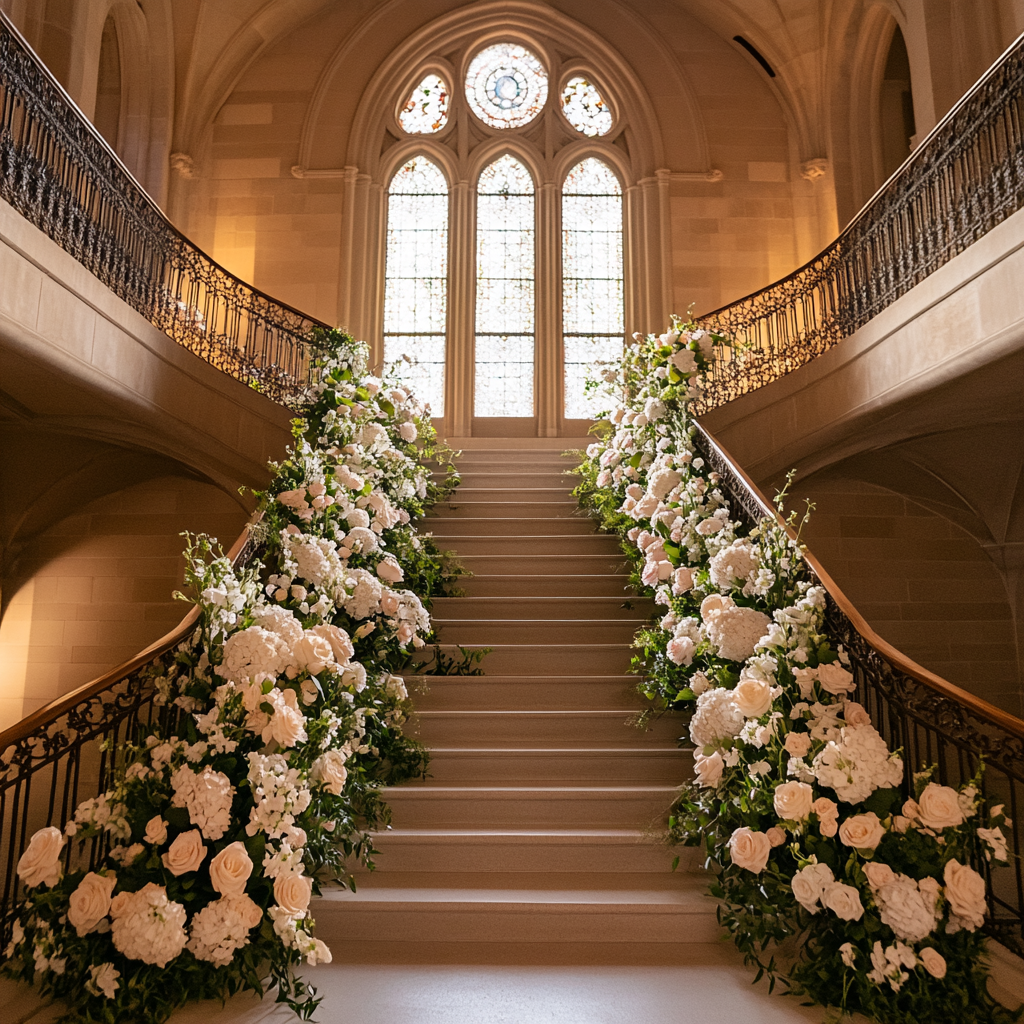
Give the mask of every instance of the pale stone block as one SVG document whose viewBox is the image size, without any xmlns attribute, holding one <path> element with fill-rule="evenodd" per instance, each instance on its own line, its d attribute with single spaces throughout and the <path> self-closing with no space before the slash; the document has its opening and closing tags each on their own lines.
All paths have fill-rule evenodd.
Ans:
<svg viewBox="0 0 1024 1024">
<path fill-rule="evenodd" d="M 222 107 L 217 118 L 218 124 L 231 125 L 246 125 L 269 124 L 273 122 L 273 105 L 269 103 L 229 103 Z"/>
<path fill-rule="evenodd" d="M 214 161 L 213 178 L 218 179 L 241 179 L 274 178 L 280 177 L 281 165 L 280 157 L 254 157 L 252 158 L 240 158 L 218 159 Z"/>
</svg>

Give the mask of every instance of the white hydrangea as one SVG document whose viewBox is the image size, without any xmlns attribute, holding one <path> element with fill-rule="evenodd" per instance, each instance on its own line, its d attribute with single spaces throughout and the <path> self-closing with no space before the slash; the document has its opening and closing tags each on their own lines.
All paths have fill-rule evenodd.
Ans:
<svg viewBox="0 0 1024 1024">
<path fill-rule="evenodd" d="M 111 903 L 112 939 L 115 948 L 126 957 L 163 968 L 180 954 L 187 941 L 185 929 L 186 913 L 182 904 L 168 900 L 165 887 L 150 882 L 137 892 L 122 892 L 115 895 Z"/>
<path fill-rule="evenodd" d="M 723 658 L 735 661 L 744 661 L 753 654 L 757 643 L 767 631 L 771 621 L 767 615 L 755 609 L 736 605 L 731 598 L 718 595 L 710 595 L 701 603 L 701 616 L 704 624 L 703 631 L 707 639 L 716 646 L 718 655 Z"/>
<path fill-rule="evenodd" d="M 876 789 L 897 787 L 903 779 L 903 762 L 897 755 L 891 754 L 885 742 L 871 724 L 842 727 L 839 740 L 830 740 L 814 759 L 813 766 L 814 775 L 822 786 L 834 789 L 841 800 L 850 803 L 859 803 L 868 798 Z"/>
<path fill-rule="evenodd" d="M 222 663 L 217 668 L 217 673 L 232 682 L 240 683 L 244 681 L 261 682 L 267 679 L 275 679 L 282 674 L 290 658 L 290 651 L 278 634 L 254 625 L 230 635 L 224 644 Z"/>
<path fill-rule="evenodd" d="M 334 595 L 335 599 L 354 620 L 366 619 L 379 612 L 382 593 L 382 584 L 372 573 L 362 569 L 351 569 L 347 572 L 344 582 L 344 588 Z"/>
<path fill-rule="evenodd" d="M 214 841 L 220 840 L 231 826 L 231 806 L 236 792 L 227 775 L 215 771 L 207 764 L 199 774 L 184 764 L 171 775 L 173 794 L 171 802 L 173 807 L 183 807 L 187 809 L 191 823 L 199 829 L 205 838 Z"/>
<path fill-rule="evenodd" d="M 721 550 L 710 559 L 709 570 L 711 579 L 715 586 L 722 590 L 728 590 L 738 584 L 743 585 L 756 579 L 760 566 L 760 559 L 757 549 L 747 538 L 737 540 Z"/>
<path fill-rule="evenodd" d="M 246 895 L 235 896 L 225 896 L 211 902 L 192 918 L 190 933 L 187 947 L 197 959 L 213 963 L 216 968 L 230 963 L 236 951 L 249 943 L 249 931 L 260 923 L 263 915 L 259 906 Z"/>
<path fill-rule="evenodd" d="M 296 815 L 301 814 L 309 805 L 311 798 L 310 790 L 298 769 L 290 768 L 285 757 L 279 754 L 264 755 L 255 752 L 248 754 L 249 768 L 248 776 L 255 804 L 250 813 L 250 821 L 245 828 L 250 837 L 262 829 L 269 838 L 277 839 L 290 834 L 294 825 Z"/>
<path fill-rule="evenodd" d="M 285 571 L 291 576 L 301 578 L 318 587 L 334 588 L 336 580 L 343 575 L 345 569 L 344 564 L 338 554 L 335 542 L 322 537 L 316 537 L 282 531 L 281 537 Z"/>
<path fill-rule="evenodd" d="M 715 688 L 706 691 L 697 698 L 696 709 L 689 727 L 691 739 L 698 748 L 717 747 L 724 741 L 735 738 L 742 730 L 745 719 L 734 702 L 732 691 L 724 688 Z"/>
<path fill-rule="evenodd" d="M 919 943 L 933 931 L 936 923 L 935 912 L 935 892 L 927 890 L 923 893 L 914 879 L 904 874 L 895 874 L 891 880 L 875 891 L 874 896 L 880 912 L 881 920 L 890 927 L 897 937 L 912 943 Z"/>
</svg>

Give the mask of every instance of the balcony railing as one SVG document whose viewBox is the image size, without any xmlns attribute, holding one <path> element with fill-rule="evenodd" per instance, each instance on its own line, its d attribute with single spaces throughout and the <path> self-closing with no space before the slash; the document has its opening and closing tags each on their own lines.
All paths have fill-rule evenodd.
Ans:
<svg viewBox="0 0 1024 1024">
<path fill-rule="evenodd" d="M 1023 34 L 944 118 L 828 248 L 786 278 L 699 319 L 702 327 L 730 337 L 734 346 L 717 350 L 716 361 L 694 411 L 703 413 L 761 387 L 803 366 L 851 334 L 1024 205 L 1024 38 Z"/>
<path fill-rule="evenodd" d="M 311 358 L 307 341 L 313 328 L 326 325 L 253 288 L 209 258 L 174 227 L 0 11 L 0 196 L 87 268 L 112 291 L 170 337 L 211 364 L 280 402 L 309 382 Z"/>
</svg>

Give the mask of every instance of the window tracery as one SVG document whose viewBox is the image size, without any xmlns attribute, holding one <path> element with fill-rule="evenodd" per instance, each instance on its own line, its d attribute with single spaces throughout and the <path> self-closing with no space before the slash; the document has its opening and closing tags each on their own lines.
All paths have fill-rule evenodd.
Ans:
<svg viewBox="0 0 1024 1024">
<path fill-rule="evenodd" d="M 567 81 L 561 93 L 561 105 L 564 116 L 574 129 L 589 137 L 596 137 L 605 135 L 612 129 L 613 123 L 612 113 L 596 85 L 583 76 L 577 74 Z"/>
<path fill-rule="evenodd" d="M 448 121 L 449 93 L 443 78 L 436 74 L 428 74 L 414 87 L 399 115 L 399 123 L 403 131 L 412 134 L 432 134 L 441 130 Z"/>
<path fill-rule="evenodd" d="M 547 72 L 538 58 L 528 49 L 520 44 L 507 42 L 493 45 L 484 49 L 473 58 L 467 71 L 466 92 L 470 108 L 485 123 L 496 128 L 515 128 L 528 124 L 540 114 L 547 100 L 548 84 Z"/>
</svg>

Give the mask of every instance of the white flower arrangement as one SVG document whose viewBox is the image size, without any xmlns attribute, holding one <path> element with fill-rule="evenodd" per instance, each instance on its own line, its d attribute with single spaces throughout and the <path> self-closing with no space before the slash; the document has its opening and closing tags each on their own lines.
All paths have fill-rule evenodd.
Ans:
<svg viewBox="0 0 1024 1024">
<path fill-rule="evenodd" d="M 431 485 L 426 461 L 452 461 L 433 433 L 428 413 L 406 389 L 364 374 L 365 349 L 339 333 L 319 342 L 328 352 L 287 460 L 273 467 L 274 483 L 259 498 L 265 564 L 237 570 L 204 537 L 189 541 L 186 577 L 201 615 L 194 638 L 145 669 L 167 721 L 110 754 L 117 764 L 110 790 L 82 803 L 64 829 L 49 826 L 34 834 L 16 869 L 27 895 L 14 926 L 4 971 L 66 1001 L 75 1020 L 162 1022 L 184 1001 L 273 986 L 304 1020 L 316 1006 L 315 992 L 294 974 L 297 965 L 330 962 L 330 949 L 316 936 L 310 898 L 319 891 L 315 873 L 344 874 L 348 856 L 373 865 L 367 831 L 389 820 L 378 790 L 424 771 L 424 748 L 401 735 L 409 693 L 399 674 L 432 634 L 425 601 L 455 574 L 429 540 L 417 536 L 412 520 L 458 482 L 451 467 L 446 484 Z M 65 872 L 66 844 L 94 839 L 110 848 L 95 870 Z"/>
<path fill-rule="evenodd" d="M 703 846 L 716 875 L 711 891 L 723 901 L 722 919 L 750 963 L 786 980 L 791 991 L 846 1013 L 861 1012 L 886 1024 L 981 1024 L 1015 1019 L 988 996 L 982 957 L 987 885 L 977 866 L 1006 861 L 1003 806 L 984 808 L 976 781 L 955 790 L 935 780 L 929 767 L 913 776 L 913 797 L 900 803 L 907 772 L 899 751 L 891 751 L 856 697 L 859 685 L 848 656 L 825 627 L 826 595 L 804 562 L 795 515 L 748 526 L 734 518 L 720 480 L 696 449 L 688 407 L 721 339 L 676 320 L 660 337 L 634 337 L 619 371 L 609 374 L 607 391 L 615 403 L 587 451 L 576 496 L 609 530 L 618 532 L 635 565 L 633 585 L 660 605 L 659 618 L 637 634 L 634 667 L 644 675 L 639 689 L 659 708 L 688 712 L 695 776 L 672 810 L 668 829 L 675 842 Z M 803 956 L 787 969 L 760 957 L 766 946 L 792 935 L 803 937 Z"/>
</svg>

